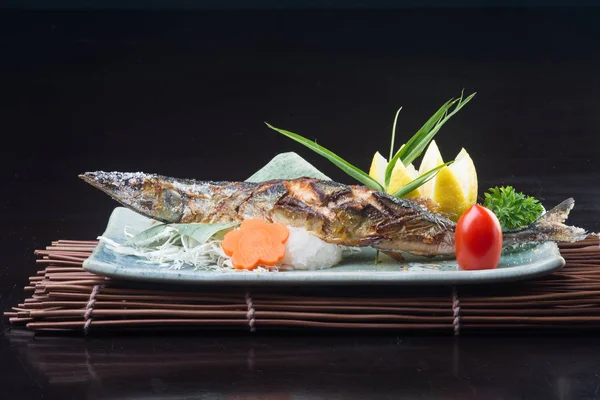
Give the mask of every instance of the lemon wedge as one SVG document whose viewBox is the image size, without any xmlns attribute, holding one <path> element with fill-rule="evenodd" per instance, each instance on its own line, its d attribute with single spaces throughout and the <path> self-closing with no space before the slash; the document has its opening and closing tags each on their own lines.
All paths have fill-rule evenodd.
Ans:
<svg viewBox="0 0 600 400">
<path fill-rule="evenodd" d="M 462 149 L 457 156 L 454 163 L 441 169 L 433 180 L 433 187 L 432 200 L 438 203 L 440 208 L 440 212 L 448 213 L 451 220 L 456 221 L 471 206 L 477 201 L 477 176 L 475 167 L 473 161 L 466 151 Z"/>
<path fill-rule="evenodd" d="M 461 185 L 467 201 L 469 203 L 469 207 L 477 202 L 478 185 L 476 169 L 473 161 L 465 149 L 463 148 L 456 157 L 455 162 L 449 166 L 455 173 L 461 181 Z"/>
<path fill-rule="evenodd" d="M 388 194 L 392 194 L 400 189 L 418 177 L 418 172 L 412 164 L 405 166 L 399 159 L 394 166 L 390 178 L 389 184 L 386 190 Z M 420 197 L 421 193 L 419 189 L 416 189 L 404 196 L 406 198 L 411 198 Z"/>
<path fill-rule="evenodd" d="M 369 172 L 369 176 L 385 187 L 385 175 L 388 162 L 378 151 L 374 155 Z"/>
<path fill-rule="evenodd" d="M 451 165 L 441 168 L 435 176 L 427 182 L 405 196 L 407 198 L 426 197 L 439 205 L 439 211 L 450 215 L 450 219 L 455 221 L 471 206 L 476 203 L 478 187 L 476 170 L 473 162 L 467 151 L 463 147 Z M 398 159 L 391 173 L 389 182 L 386 186 L 385 177 L 388 161 L 378 151 L 374 154 L 368 175 L 382 185 L 388 194 L 393 194 L 420 176 L 444 163 L 441 153 L 436 142 L 432 140 L 424 155 L 418 171 L 412 163 L 406 166 Z"/>
<path fill-rule="evenodd" d="M 443 159 L 435 140 L 432 140 L 425 153 L 421 162 L 418 172 L 420 176 L 444 163 Z M 432 198 L 435 179 L 435 177 L 422 185 L 419 189 L 422 195 L 426 197 Z"/>
<path fill-rule="evenodd" d="M 369 172 L 369 176 L 376 180 L 378 182 L 385 188 L 387 193 L 392 194 L 406 185 L 419 176 L 419 174 L 414 166 L 411 163 L 407 168 L 399 159 L 396 163 L 391 173 L 389 185 L 386 188 L 385 177 L 388 161 L 378 152 L 376 152 L 373 157 Z M 412 198 L 421 196 L 421 192 L 417 189 L 405 196 L 406 198 Z"/>
</svg>

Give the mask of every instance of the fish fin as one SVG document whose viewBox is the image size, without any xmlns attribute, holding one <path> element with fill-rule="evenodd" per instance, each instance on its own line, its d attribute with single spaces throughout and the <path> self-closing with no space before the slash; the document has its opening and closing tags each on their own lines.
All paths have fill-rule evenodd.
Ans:
<svg viewBox="0 0 600 400">
<path fill-rule="evenodd" d="M 578 227 L 565 225 L 565 222 L 569 215 L 570 211 L 574 208 L 575 202 L 573 198 L 568 198 L 541 216 L 533 223 L 529 226 L 516 231 L 511 231 L 504 234 L 505 244 L 513 244 L 531 242 L 542 242 L 546 241 L 565 242 L 576 242 L 587 238 L 587 232 L 583 229 Z"/>
<path fill-rule="evenodd" d="M 570 211 L 574 208 L 575 202 L 573 198 L 568 198 L 553 208 L 549 211 L 540 216 L 535 223 L 537 225 L 545 225 L 564 224 L 569 215 Z"/>
<path fill-rule="evenodd" d="M 585 239 L 587 236 L 587 232 L 581 228 L 573 226 L 569 226 L 565 224 L 571 210 L 574 208 L 575 202 L 573 198 L 568 198 L 544 214 L 536 221 L 535 225 L 539 228 L 543 228 L 547 227 L 552 228 L 551 230 L 550 239 L 554 241 L 573 242 L 579 241 Z"/>
</svg>

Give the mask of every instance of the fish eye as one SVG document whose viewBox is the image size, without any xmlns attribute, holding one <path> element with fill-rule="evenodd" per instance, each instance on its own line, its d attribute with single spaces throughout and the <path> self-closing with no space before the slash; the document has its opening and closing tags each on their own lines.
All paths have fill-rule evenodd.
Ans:
<svg viewBox="0 0 600 400">
<path fill-rule="evenodd" d="M 180 219 L 183 213 L 183 202 L 180 194 L 176 191 L 172 189 L 167 189 L 162 192 L 162 199 L 165 206 L 160 208 L 160 217 L 165 220 L 176 222 Z"/>
<path fill-rule="evenodd" d="M 170 189 L 163 191 L 163 198 L 166 203 L 171 207 L 178 207 L 182 204 L 182 200 L 180 195 L 177 191 Z"/>
</svg>

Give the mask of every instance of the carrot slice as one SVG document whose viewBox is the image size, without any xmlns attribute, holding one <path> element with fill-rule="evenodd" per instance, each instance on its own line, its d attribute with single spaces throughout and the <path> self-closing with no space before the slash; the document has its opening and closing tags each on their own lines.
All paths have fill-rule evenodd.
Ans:
<svg viewBox="0 0 600 400">
<path fill-rule="evenodd" d="M 232 259 L 232 263 L 235 269 L 242 269 L 251 270 L 256 268 L 259 264 L 260 258 L 257 253 L 252 251 L 247 251 L 243 252 L 239 251 L 233 254 Z"/>
<path fill-rule="evenodd" d="M 265 265 L 275 265 L 284 257 L 285 253 L 285 247 L 280 243 L 273 243 L 271 247 L 263 251 L 260 256 L 260 264 Z"/>
<path fill-rule="evenodd" d="M 287 240 L 289 236 L 289 229 L 283 224 L 278 223 L 274 223 L 269 225 L 269 229 L 271 230 L 272 234 L 276 239 L 279 243 L 285 243 Z"/>
<path fill-rule="evenodd" d="M 222 248 L 226 255 L 231 256 L 233 255 L 237 248 L 238 244 L 241 234 L 239 230 L 235 230 L 229 232 L 226 234 L 222 243 Z"/>
<path fill-rule="evenodd" d="M 283 244 L 286 242 L 289 236 L 289 231 L 285 225 L 277 223 L 270 223 L 260 219 L 256 218 L 243 221 L 239 229 L 231 231 L 226 234 L 222 244 L 223 251 L 228 255 L 232 257 L 232 264 L 237 269 L 253 269 L 260 265 L 270 266 L 275 265 L 285 256 L 285 248 Z"/>
</svg>

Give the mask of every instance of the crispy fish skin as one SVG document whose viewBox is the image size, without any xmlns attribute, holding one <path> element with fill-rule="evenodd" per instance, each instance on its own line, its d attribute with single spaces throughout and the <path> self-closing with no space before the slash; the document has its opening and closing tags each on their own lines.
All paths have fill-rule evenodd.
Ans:
<svg viewBox="0 0 600 400">
<path fill-rule="evenodd" d="M 403 252 L 429 256 L 454 255 L 454 239 L 455 223 L 410 200 L 397 198 L 362 186 L 354 186 L 310 178 L 301 178 L 293 180 L 275 180 L 258 183 L 240 182 L 214 182 L 172 178 L 154 174 L 98 171 L 78 175 L 83 180 L 106 193 L 123 205 L 145 216 L 167 223 L 211 223 L 241 221 L 245 219 L 257 217 L 267 220 L 305 229 L 326 242 L 355 247 L 371 246 L 388 254 Z M 530 242 L 582 240 L 586 235 L 584 230 L 562 224 L 575 203 L 569 199 L 547 213 L 530 226 L 515 232 L 505 232 L 504 237 L 505 246 Z"/>
</svg>

